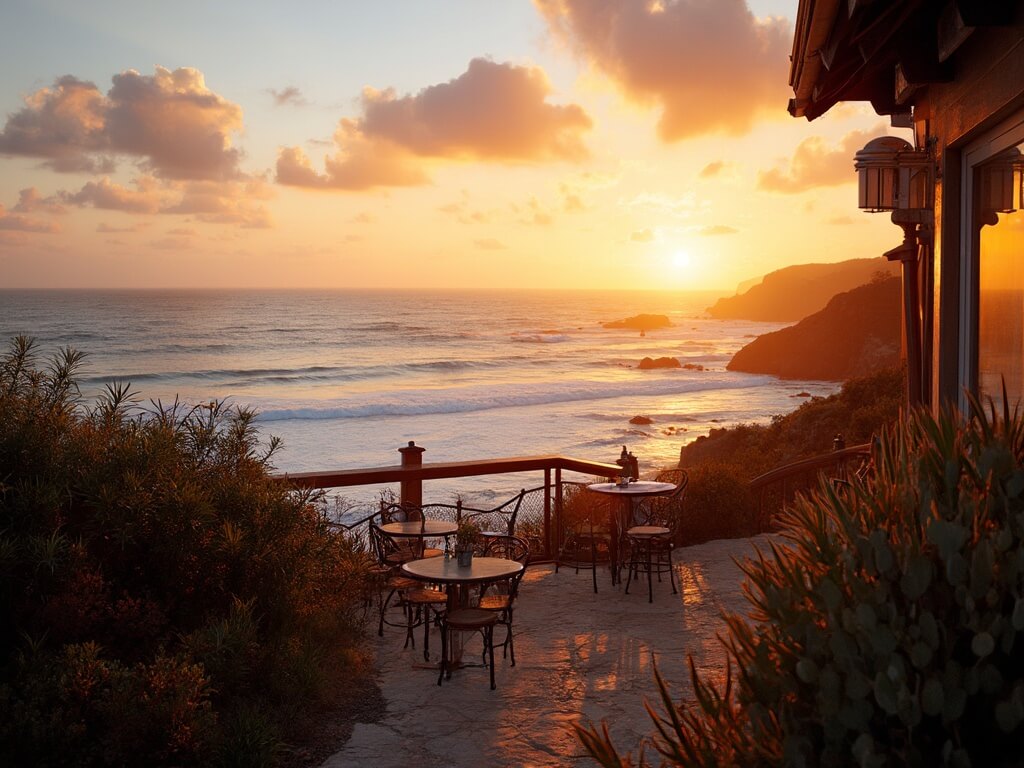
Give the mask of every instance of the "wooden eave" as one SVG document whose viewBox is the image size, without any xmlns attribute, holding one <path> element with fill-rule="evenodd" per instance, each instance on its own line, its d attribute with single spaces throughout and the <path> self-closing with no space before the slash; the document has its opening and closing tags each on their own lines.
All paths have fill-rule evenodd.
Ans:
<svg viewBox="0 0 1024 768">
<path fill-rule="evenodd" d="M 839 3 L 816 0 L 800 0 L 789 79 L 795 94 L 788 107 L 792 115 L 813 120 L 841 101 L 870 101 L 879 114 L 902 112 L 922 88 L 932 83 L 949 82 L 953 75 L 952 55 L 974 30 L 971 24 L 1000 25 L 1013 23 L 1021 3 L 1004 0 L 904 0 L 898 3 L 879 0 L 849 0 Z"/>
</svg>

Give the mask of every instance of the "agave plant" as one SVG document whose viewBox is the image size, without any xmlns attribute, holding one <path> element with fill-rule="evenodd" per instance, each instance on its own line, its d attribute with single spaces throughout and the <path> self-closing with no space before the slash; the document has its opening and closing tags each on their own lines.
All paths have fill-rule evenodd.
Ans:
<svg viewBox="0 0 1024 768">
<path fill-rule="evenodd" d="M 1019 765 L 1024 719 L 1024 421 L 1003 395 L 1001 411 L 972 399 L 967 417 L 947 408 L 938 416 L 914 411 L 887 432 L 876 449 L 872 474 L 841 487 L 826 482 L 787 511 L 784 535 L 743 566 L 751 613 L 727 616 L 724 641 L 730 661 L 724 687 L 702 680 L 690 663 L 695 701 L 676 707 L 659 676 L 662 712 L 649 707 L 656 729 L 650 741 L 665 765 L 952 765 Z M 618 753 L 605 730 L 578 728 L 583 745 L 603 766 L 632 766 L 634 757 Z"/>
</svg>

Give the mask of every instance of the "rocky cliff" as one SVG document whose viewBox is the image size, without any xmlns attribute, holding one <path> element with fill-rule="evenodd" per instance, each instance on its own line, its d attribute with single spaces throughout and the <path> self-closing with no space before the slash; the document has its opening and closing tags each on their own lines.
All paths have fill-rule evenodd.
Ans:
<svg viewBox="0 0 1024 768">
<path fill-rule="evenodd" d="M 833 296 L 869 282 L 880 272 L 895 276 L 899 275 L 899 265 L 880 258 L 858 259 L 829 264 L 806 264 L 787 267 L 765 275 L 763 279 L 737 295 L 723 298 L 707 310 L 711 317 L 718 319 L 741 319 L 765 321 L 788 322 L 800 320 L 824 308 Z"/>
<path fill-rule="evenodd" d="M 820 311 L 787 328 L 760 336 L 739 350 L 727 366 L 728 370 L 769 374 L 791 379 L 843 380 L 899 364 L 901 341 L 900 297 L 901 281 L 892 277 L 872 282 L 836 296 Z"/>
</svg>

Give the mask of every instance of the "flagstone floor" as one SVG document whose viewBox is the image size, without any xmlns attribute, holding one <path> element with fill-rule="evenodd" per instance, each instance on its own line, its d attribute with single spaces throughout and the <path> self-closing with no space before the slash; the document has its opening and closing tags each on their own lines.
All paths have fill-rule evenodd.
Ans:
<svg viewBox="0 0 1024 768">
<path fill-rule="evenodd" d="M 724 630 L 722 611 L 746 613 L 748 606 L 741 589 L 742 574 L 733 560 L 752 555 L 756 546 L 766 552 L 768 536 L 749 539 L 722 540 L 677 550 L 674 557 L 681 593 L 673 596 L 668 581 L 654 584 L 654 604 L 648 604 L 646 583 L 634 584 L 627 596 L 622 585 L 612 587 L 607 569 L 599 571 L 598 593 L 594 595 L 590 573 L 545 565 L 529 568 L 523 580 L 515 614 L 517 665 L 496 657 L 496 690 L 490 691 L 487 669 L 478 666 L 458 670 L 439 688 L 435 671 L 413 668 L 423 660 L 420 648 L 403 650 L 404 629 L 387 628 L 382 638 L 373 637 L 379 672 L 379 686 L 388 707 L 379 722 L 357 724 L 344 748 L 324 762 L 324 768 L 365 765 L 377 768 L 436 767 L 591 766 L 569 724 L 606 721 L 617 749 L 635 753 L 654 728 L 643 702 L 657 698 L 652 665 L 656 663 L 678 702 L 691 694 L 686 658 L 691 654 L 699 672 L 722 676 L 726 653 L 716 636 Z M 467 643 L 466 655 L 477 655 L 480 642 L 474 638 Z M 435 631 L 430 644 L 435 657 L 441 645 Z"/>
</svg>

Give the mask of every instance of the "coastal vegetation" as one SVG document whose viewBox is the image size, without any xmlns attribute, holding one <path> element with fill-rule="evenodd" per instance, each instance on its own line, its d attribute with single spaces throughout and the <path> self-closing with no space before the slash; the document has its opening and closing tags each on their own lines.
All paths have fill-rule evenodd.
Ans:
<svg viewBox="0 0 1024 768">
<path fill-rule="evenodd" d="M 749 481 L 758 475 L 790 462 L 828 452 L 836 435 L 843 435 L 847 445 L 866 443 L 898 418 L 904 399 L 905 378 L 901 368 L 892 368 L 846 381 L 838 393 L 825 398 L 812 398 L 790 413 L 776 416 L 766 425 L 743 424 L 714 430 L 680 449 L 680 466 L 686 469 L 690 477 L 684 509 L 686 520 L 680 527 L 682 543 L 689 544 L 715 539 L 750 535 L 765 527 L 765 520 L 758 515 L 758 501 L 749 491 Z"/>
<path fill-rule="evenodd" d="M 291 492 L 268 476 L 277 441 L 261 444 L 253 425 L 253 413 L 216 402 L 194 407 L 156 402 L 142 409 L 126 386 L 110 385 L 94 403 L 83 403 L 75 380 L 83 355 L 66 349 L 47 362 L 37 359 L 31 340 L 15 338 L 0 368 L 0 765 L 273 765 L 331 687 L 361 670 L 359 643 L 364 598 L 362 556 L 348 539 L 332 533 L 315 498 Z"/>
<path fill-rule="evenodd" d="M 1001 410 L 972 401 L 968 417 L 947 409 L 936 417 L 924 411 L 912 412 L 883 433 L 873 456 L 873 471 L 839 487 L 824 481 L 811 496 L 799 498 L 785 516 L 784 540 L 770 543 L 770 554 L 744 564 L 752 616 L 729 615 L 724 642 L 730 662 L 724 680 L 701 676 L 690 661 L 694 702 L 677 707 L 660 677 L 661 711 L 650 709 L 655 729 L 650 742 L 664 765 L 710 766 L 845 765 L 1017 765 L 1024 718 L 1024 669 L 1019 648 L 1024 619 L 1024 420 L 1018 410 L 1010 411 L 1004 394 Z M 578 728 L 585 749 L 603 766 L 633 766 L 632 757 L 618 754 L 606 728 Z"/>
</svg>

